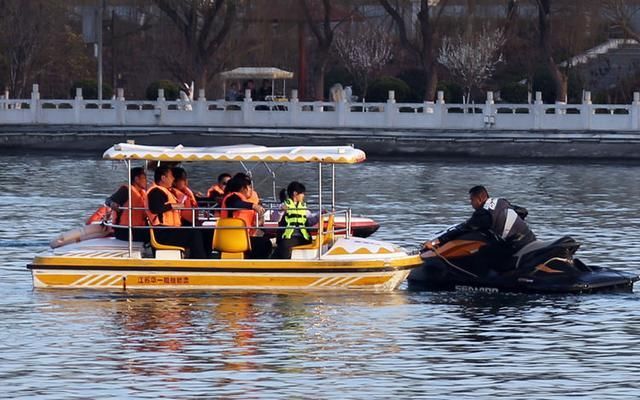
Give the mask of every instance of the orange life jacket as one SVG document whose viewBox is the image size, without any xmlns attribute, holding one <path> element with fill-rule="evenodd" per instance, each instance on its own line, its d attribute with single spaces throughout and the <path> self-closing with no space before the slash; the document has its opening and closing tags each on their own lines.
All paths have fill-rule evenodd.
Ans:
<svg viewBox="0 0 640 400">
<path fill-rule="evenodd" d="M 184 192 L 174 187 L 171 190 L 175 197 L 179 202 L 182 202 L 182 199 L 186 197 L 186 199 L 184 202 L 184 207 L 189 209 L 181 210 L 181 215 L 183 219 L 187 221 L 192 222 L 193 211 L 191 209 L 199 208 L 198 207 L 197 201 L 192 191 L 187 187 L 186 187 Z"/>
<path fill-rule="evenodd" d="M 254 189 L 252 192 L 251 196 L 245 200 L 254 204 L 259 204 L 259 196 L 256 190 Z"/>
<path fill-rule="evenodd" d="M 131 215 L 131 226 L 147 226 L 147 214 L 145 209 L 147 208 L 147 195 L 145 189 L 140 189 L 133 185 L 131 187 L 131 206 L 133 208 Z M 129 200 L 121 208 L 122 212 L 117 220 L 117 225 L 124 225 L 128 226 L 129 222 Z"/>
<path fill-rule="evenodd" d="M 86 225 L 90 225 L 96 222 L 101 222 L 106 221 L 110 211 L 110 208 L 105 205 L 103 205 L 97 209 L 88 219 L 86 222 Z"/>
<path fill-rule="evenodd" d="M 162 222 L 160 222 L 159 216 L 149 211 L 151 225 L 176 226 L 181 226 L 181 215 L 179 210 L 171 209 L 162 213 Z M 171 191 L 165 187 L 153 184 L 151 188 L 148 190 L 147 195 L 146 207 L 148 210 L 148 195 L 154 190 L 160 190 L 167 196 L 168 200 L 165 204 L 178 204 L 177 200 Z"/>
<path fill-rule="evenodd" d="M 222 196 L 224 196 L 224 188 L 217 183 L 216 183 L 209 188 L 207 192 L 207 197 Z"/>
<path fill-rule="evenodd" d="M 221 211 L 221 218 L 238 218 L 242 219 L 245 223 L 247 227 L 251 227 L 256 226 L 256 220 L 257 213 L 252 209 L 244 209 L 240 210 L 225 210 Z M 233 192 L 228 194 L 223 198 L 221 206 L 223 209 L 227 208 L 227 201 L 229 197 L 233 195 L 237 195 L 240 199 L 246 202 L 251 202 L 241 193 L 237 192 Z M 249 235 L 252 236 L 256 233 L 256 229 L 249 229 Z"/>
</svg>

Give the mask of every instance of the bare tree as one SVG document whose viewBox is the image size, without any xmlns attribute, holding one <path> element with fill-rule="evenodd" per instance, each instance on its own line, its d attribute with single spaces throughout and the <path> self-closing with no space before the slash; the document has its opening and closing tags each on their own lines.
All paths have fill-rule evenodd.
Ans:
<svg viewBox="0 0 640 400">
<path fill-rule="evenodd" d="M 353 15 L 354 10 L 350 10 L 341 18 L 336 20 L 333 14 L 334 9 L 330 0 L 319 0 L 322 5 L 321 17 L 317 16 L 319 7 L 312 7 L 319 1 L 309 0 L 301 0 L 300 3 L 306 21 L 316 39 L 317 44 L 317 48 L 313 71 L 315 81 L 314 96 L 316 100 L 323 100 L 324 96 L 324 82 L 325 74 L 331 52 L 336 30 L 339 26 Z"/>
<path fill-rule="evenodd" d="M 412 53 L 415 57 L 426 78 L 426 82 L 424 90 L 425 100 L 435 100 L 436 90 L 438 80 L 437 67 L 439 27 L 442 14 L 449 0 L 442 0 L 435 2 L 428 0 L 420 0 L 420 10 L 417 14 L 417 19 L 416 26 L 417 34 L 414 38 L 409 37 L 407 24 L 402 14 L 402 3 L 394 5 L 388 0 L 378 0 L 393 20 L 397 27 L 400 41 L 402 45 Z"/>
<path fill-rule="evenodd" d="M 640 44 L 640 35 L 633 27 L 631 22 L 632 20 L 640 10 L 640 7 L 637 1 L 619 0 L 605 0 L 602 4 L 603 15 L 612 23 L 612 28 L 620 29 L 624 35 L 635 40 Z"/>
<path fill-rule="evenodd" d="M 167 64 L 176 78 L 183 82 L 191 81 L 194 76 L 199 87 L 206 88 L 208 80 L 217 72 L 216 68 L 210 68 L 216 54 L 221 47 L 234 22 L 236 15 L 236 0 L 154 0 L 157 5 L 173 23 L 183 37 L 189 60 L 182 60 L 172 56 L 167 57 Z"/>
<path fill-rule="evenodd" d="M 43 2 L 29 1 L 4 0 L 0 2 L 0 7 L 3 11 L 0 20 L 0 31 L 2 35 L 0 41 L 1 56 L 0 60 L 6 72 L 6 87 L 15 97 L 22 97 L 27 87 L 40 68 L 37 62 L 45 44 L 46 35 L 49 30 L 42 13 Z"/>
<path fill-rule="evenodd" d="M 369 24 L 365 24 L 357 35 L 348 35 L 345 33 L 338 34 L 336 38 L 336 51 L 344 63 L 346 68 L 353 76 L 362 92 L 361 95 L 364 99 L 367 93 L 369 81 L 377 76 L 381 69 L 391 60 L 393 44 L 389 35 L 384 31 L 378 27 Z"/>
<path fill-rule="evenodd" d="M 85 46 L 80 37 L 72 27 L 72 9 L 68 2 L 47 0 L 0 0 L 0 73 L 1 89 L 8 89 L 12 97 L 23 97 L 27 96 L 33 83 L 39 83 L 42 96 L 68 96 L 71 83 L 75 80 L 87 77 L 87 73 L 93 72 L 93 62 L 86 53 Z"/>
<path fill-rule="evenodd" d="M 444 37 L 437 61 L 448 69 L 454 75 L 460 78 L 465 88 L 465 102 L 469 103 L 472 89 L 481 87 L 493 74 L 498 63 L 502 61 L 502 55 L 499 51 L 505 42 L 504 32 L 500 29 L 488 31 L 486 26 L 479 35 L 469 35 L 465 39 L 461 34 L 454 38 Z"/>
</svg>

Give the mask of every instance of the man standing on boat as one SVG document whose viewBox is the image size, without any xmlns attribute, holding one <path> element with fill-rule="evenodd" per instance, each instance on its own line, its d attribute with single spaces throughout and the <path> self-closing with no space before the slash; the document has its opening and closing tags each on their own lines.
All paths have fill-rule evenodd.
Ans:
<svg viewBox="0 0 640 400">
<path fill-rule="evenodd" d="M 189 248 L 190 252 L 189 258 L 196 259 L 201 259 L 208 258 L 205 249 L 202 236 L 200 231 L 196 229 L 180 229 L 181 225 L 181 209 L 184 208 L 184 202 L 180 203 L 170 190 L 174 181 L 174 177 L 171 169 L 166 166 L 160 166 L 155 170 L 154 177 L 154 183 L 147 193 L 150 222 L 152 226 L 158 226 L 160 229 L 154 229 L 154 233 L 159 243 L 172 245 Z"/>
<path fill-rule="evenodd" d="M 510 204 L 505 198 L 490 198 L 487 189 L 483 186 L 474 186 L 469 191 L 470 204 L 475 210 L 471 217 L 465 222 L 446 232 L 435 240 L 424 244 L 424 249 L 431 250 L 452 240 L 469 231 L 489 231 L 497 237 L 498 242 L 485 251 L 490 251 L 493 260 L 499 260 L 509 257 L 528 244 L 536 240 L 536 236 L 530 229 L 524 220 L 529 212 L 524 208 Z"/>
<path fill-rule="evenodd" d="M 134 241 L 149 242 L 149 233 L 147 228 L 135 228 L 138 227 L 147 226 L 147 220 L 145 211 L 147 198 L 146 187 L 147 189 L 147 177 L 144 168 L 140 167 L 131 168 L 131 196 L 132 194 L 131 211 L 132 239 Z M 129 218 L 129 189 L 128 185 L 122 185 L 119 189 L 106 200 L 105 204 L 112 209 L 112 221 L 114 225 L 124 226 L 124 227 L 114 227 L 114 234 L 117 239 L 127 241 L 129 240 L 128 232 Z"/>
</svg>

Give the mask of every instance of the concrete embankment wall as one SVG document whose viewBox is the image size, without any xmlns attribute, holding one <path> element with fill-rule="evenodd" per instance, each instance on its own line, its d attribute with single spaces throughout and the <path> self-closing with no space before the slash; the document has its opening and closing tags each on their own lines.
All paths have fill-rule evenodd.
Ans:
<svg viewBox="0 0 640 400">
<path fill-rule="evenodd" d="M 369 156 L 459 157 L 575 159 L 605 159 L 640 160 L 640 131 L 555 131 L 455 130 L 380 129 L 283 128 L 185 127 L 160 128 L 156 127 L 90 126 L 40 125 L 0 125 L 0 146 L 5 151 L 83 151 L 100 153 L 115 143 L 133 139 L 138 144 L 161 145 L 214 146 L 246 143 L 276 146 L 352 144 L 366 151 Z"/>
</svg>

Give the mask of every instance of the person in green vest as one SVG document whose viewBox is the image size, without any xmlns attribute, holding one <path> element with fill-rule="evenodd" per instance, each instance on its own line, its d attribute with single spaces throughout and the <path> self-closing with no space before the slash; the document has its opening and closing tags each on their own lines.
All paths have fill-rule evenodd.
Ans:
<svg viewBox="0 0 640 400">
<path fill-rule="evenodd" d="M 309 211 L 304 200 L 306 189 L 302 183 L 293 180 L 287 187 L 287 197 L 282 206 L 284 214 L 280 220 L 279 226 L 283 228 L 278 235 L 277 243 L 277 247 L 272 258 L 285 259 L 291 259 L 292 247 L 311 243 L 311 236 L 306 227 L 316 224 L 318 216 Z"/>
</svg>

